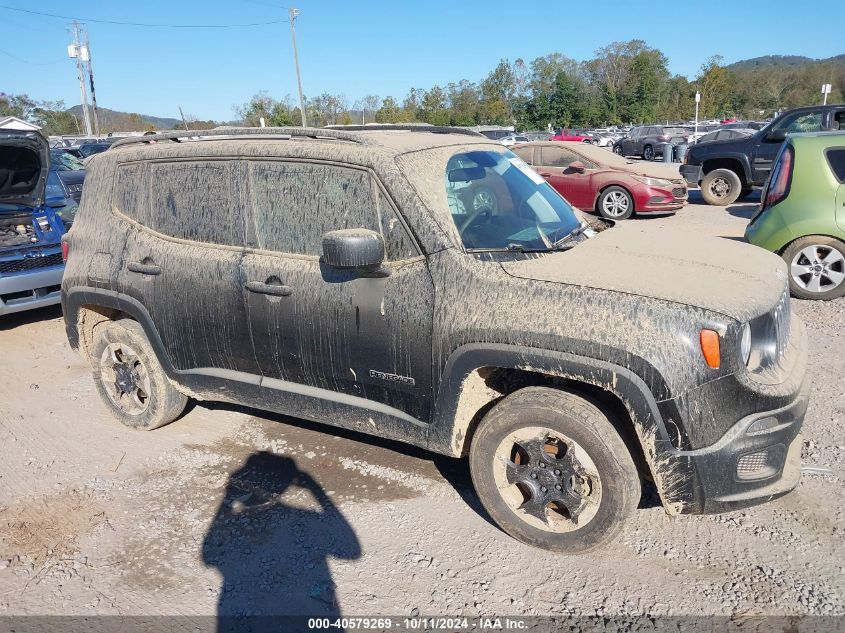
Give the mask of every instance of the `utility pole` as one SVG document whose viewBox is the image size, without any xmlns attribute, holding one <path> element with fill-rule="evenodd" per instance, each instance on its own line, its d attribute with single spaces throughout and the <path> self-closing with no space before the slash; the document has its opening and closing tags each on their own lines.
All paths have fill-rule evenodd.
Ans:
<svg viewBox="0 0 845 633">
<path fill-rule="evenodd" d="M 100 132 L 96 96 L 95 92 L 93 71 L 91 50 L 87 30 L 85 33 L 85 48 L 87 60 L 91 99 L 92 103 L 93 117 L 95 135 L 99 138 Z"/>
<path fill-rule="evenodd" d="M 74 20 L 72 24 L 74 39 L 73 43 L 68 46 L 68 57 L 76 59 L 77 71 L 80 88 L 80 94 L 85 132 L 87 136 L 92 135 L 92 129 L 90 119 L 83 63 L 83 54 L 84 50 L 80 42 L 80 25 Z"/>
<path fill-rule="evenodd" d="M 186 131 L 190 130 L 189 129 L 183 112 L 181 106 L 178 106 L 178 107 L 183 124 Z"/>
<path fill-rule="evenodd" d="M 298 59 L 296 39 L 295 28 L 295 20 L 299 14 L 299 10 L 292 7 L 289 10 L 289 19 L 292 38 L 294 58 L 295 63 L 298 87 L 301 115 L 302 126 L 307 127 L 305 105 L 302 88 L 299 64 Z"/>
</svg>

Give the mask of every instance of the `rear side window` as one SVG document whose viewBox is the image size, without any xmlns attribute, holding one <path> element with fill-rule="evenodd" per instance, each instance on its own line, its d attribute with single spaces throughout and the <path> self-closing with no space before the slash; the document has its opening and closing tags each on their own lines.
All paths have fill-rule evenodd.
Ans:
<svg viewBox="0 0 845 633">
<path fill-rule="evenodd" d="M 388 200 L 377 186 L 369 172 L 340 166 L 310 163 L 250 161 L 248 168 L 252 214 L 259 249 L 319 257 L 322 253 L 322 236 L 329 231 L 354 228 L 364 228 L 381 233 L 385 242 L 386 257 L 390 262 L 417 256 L 418 252 Z"/>
<path fill-rule="evenodd" d="M 838 148 L 834 149 L 829 149 L 826 153 L 827 159 L 834 174 L 840 182 L 845 182 L 845 148 Z"/>
<path fill-rule="evenodd" d="M 187 161 L 175 163 L 151 163 L 150 168 L 150 182 L 149 227 L 157 231 L 178 238 L 214 244 L 245 246 L 243 220 L 237 205 L 232 204 L 230 173 L 231 167 L 229 161 Z"/>
<path fill-rule="evenodd" d="M 226 161 L 177 162 L 176 163 L 128 164 L 119 167 L 113 203 L 121 212 L 154 231 L 176 238 L 212 244 L 238 246 L 245 246 L 243 218 L 238 205 L 233 205 L 230 176 L 230 163 Z"/>
</svg>

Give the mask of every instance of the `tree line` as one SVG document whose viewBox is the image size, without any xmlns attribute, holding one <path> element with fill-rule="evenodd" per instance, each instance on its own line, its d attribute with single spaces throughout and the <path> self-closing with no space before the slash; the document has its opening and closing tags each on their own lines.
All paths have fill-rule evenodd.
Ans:
<svg viewBox="0 0 845 633">
<path fill-rule="evenodd" d="M 580 62 L 557 52 L 527 62 L 503 60 L 480 81 L 463 80 L 429 88 L 412 88 L 403 99 L 370 95 L 351 105 L 344 95 L 323 94 L 306 100 L 306 112 L 309 125 L 345 124 L 367 122 L 391 123 L 422 122 L 438 125 L 514 125 L 521 130 L 555 127 L 595 127 L 619 124 L 690 120 L 694 115 L 696 90 L 701 94 L 700 113 L 702 119 L 722 118 L 759 119 L 784 109 L 819 103 L 822 83 L 834 84 L 829 103 L 842 102 L 845 91 L 845 58 L 796 65 L 778 63 L 778 57 L 760 66 L 738 64 L 736 68 L 725 66 L 720 55 L 708 58 L 693 79 L 669 73 L 666 55 L 640 40 L 612 43 L 596 51 L 594 58 Z M 297 125 L 300 121 L 299 105 L 289 96 L 277 101 L 264 91 L 234 110 L 244 123 L 257 126 L 262 116 L 267 125 Z"/>
<path fill-rule="evenodd" d="M 352 103 L 343 95 L 324 93 L 306 99 L 307 124 L 314 126 L 375 122 L 384 123 L 422 122 L 438 125 L 514 125 L 521 130 L 555 127 L 594 127 L 628 123 L 643 123 L 690 120 L 694 115 L 696 90 L 701 93 L 700 118 L 760 119 L 780 110 L 820 102 L 820 85 L 830 83 L 834 86 L 828 102 L 845 102 L 845 55 L 822 62 L 782 63 L 776 56 L 759 64 L 741 63 L 726 67 L 719 55 L 707 59 L 693 79 L 669 73 L 667 56 L 639 39 L 612 43 L 596 51 L 592 59 L 580 62 L 556 52 L 529 61 L 502 59 L 485 77 L 477 81 L 467 79 L 428 88 L 412 88 L 401 100 L 393 96 L 368 95 Z M 39 124 L 47 134 L 73 134 L 79 131 L 79 119 L 60 102 L 37 102 L 24 95 L 0 94 L 0 116 L 10 114 Z M 279 100 L 261 91 L 244 104 L 233 107 L 238 121 L 247 125 L 289 126 L 301 124 L 300 104 L 289 95 Z M 123 114 L 101 125 L 102 132 L 150 129 L 139 114 Z M 187 124 L 192 130 L 213 127 L 218 123 L 191 116 Z"/>
</svg>

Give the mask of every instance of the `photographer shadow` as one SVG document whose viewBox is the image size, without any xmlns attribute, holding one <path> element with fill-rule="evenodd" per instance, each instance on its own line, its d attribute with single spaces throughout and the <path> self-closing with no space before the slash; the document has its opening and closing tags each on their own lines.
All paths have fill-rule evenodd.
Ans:
<svg viewBox="0 0 845 633">
<path fill-rule="evenodd" d="M 328 564 L 328 557 L 353 560 L 361 556 L 360 543 L 352 528 L 318 483 L 307 473 L 300 470 L 293 459 L 268 452 L 258 452 L 249 456 L 241 468 L 230 475 L 224 497 L 206 534 L 202 548 L 202 561 L 222 574 L 222 585 L 219 596 L 217 631 L 250 631 L 279 630 L 280 616 L 315 617 L 339 617 L 341 612 Z"/>
</svg>

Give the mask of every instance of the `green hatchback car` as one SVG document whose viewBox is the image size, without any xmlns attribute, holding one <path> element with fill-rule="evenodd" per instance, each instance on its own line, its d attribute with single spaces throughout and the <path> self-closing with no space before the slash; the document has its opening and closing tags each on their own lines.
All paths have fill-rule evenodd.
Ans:
<svg viewBox="0 0 845 633">
<path fill-rule="evenodd" d="M 760 207 L 751 219 L 744 234 L 748 242 L 781 255 L 789 267 L 789 285 L 792 295 L 798 298 L 830 300 L 845 295 L 845 132 L 818 132 L 788 136 L 781 149 L 762 194 Z"/>
</svg>

